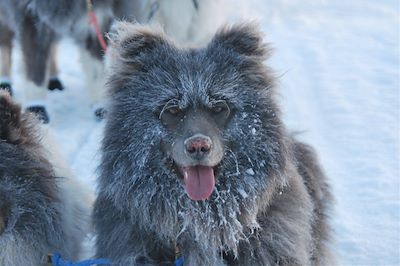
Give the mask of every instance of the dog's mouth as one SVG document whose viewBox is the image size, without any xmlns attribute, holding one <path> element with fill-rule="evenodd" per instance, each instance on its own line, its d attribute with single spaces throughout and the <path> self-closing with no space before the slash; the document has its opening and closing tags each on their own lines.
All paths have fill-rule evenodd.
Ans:
<svg viewBox="0 0 400 266">
<path fill-rule="evenodd" d="M 197 201 L 200 200 L 204 200 L 208 199 L 211 195 L 214 189 L 215 185 L 215 171 L 214 167 L 208 166 L 197 165 L 195 166 L 179 166 L 179 169 L 183 177 L 183 182 L 185 190 L 190 199 Z"/>
</svg>

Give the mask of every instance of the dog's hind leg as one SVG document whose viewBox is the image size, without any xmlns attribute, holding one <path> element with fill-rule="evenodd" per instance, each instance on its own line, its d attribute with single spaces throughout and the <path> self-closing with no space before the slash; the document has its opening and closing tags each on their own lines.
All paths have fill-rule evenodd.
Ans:
<svg viewBox="0 0 400 266">
<path fill-rule="evenodd" d="M 105 97 L 105 80 L 104 82 L 105 70 L 104 65 L 101 61 L 97 59 L 90 53 L 87 50 L 81 49 L 80 54 L 82 65 L 85 72 L 85 82 L 89 96 L 90 100 L 90 104 L 92 108 L 97 119 L 102 120 L 106 113 L 104 105 Z"/>
<path fill-rule="evenodd" d="M 20 26 L 20 37 L 21 45 L 24 61 L 26 76 L 29 83 L 27 86 L 25 94 L 27 103 L 27 110 L 37 114 L 40 120 L 45 123 L 49 123 L 49 118 L 45 106 L 47 91 L 45 83 L 46 80 L 47 68 L 50 55 L 51 46 L 55 39 L 55 32 L 46 25 L 42 23 L 35 17 L 30 14 L 26 14 Z"/>
<path fill-rule="evenodd" d="M 1 54 L 0 71 L 0 89 L 4 89 L 8 91 L 12 96 L 11 78 L 12 56 L 12 42 L 14 35 L 13 31 L 0 21 L 0 50 Z"/>
<path fill-rule="evenodd" d="M 57 42 L 53 42 L 51 46 L 50 56 L 49 61 L 49 76 L 48 89 L 52 91 L 55 90 L 62 90 L 64 89 L 63 85 L 59 79 L 58 77 L 59 73 L 57 62 L 57 54 L 58 44 Z"/>
</svg>

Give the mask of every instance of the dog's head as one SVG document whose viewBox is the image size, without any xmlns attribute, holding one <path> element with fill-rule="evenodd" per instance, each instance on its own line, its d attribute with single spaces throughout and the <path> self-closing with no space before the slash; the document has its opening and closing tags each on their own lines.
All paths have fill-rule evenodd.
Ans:
<svg viewBox="0 0 400 266">
<path fill-rule="evenodd" d="M 280 121 L 278 110 L 272 96 L 273 78 L 263 63 L 269 51 L 259 34 L 252 25 L 241 25 L 220 30 L 206 48 L 178 48 L 161 33 L 142 26 L 120 23 L 116 32 L 110 35 L 112 49 L 110 53 L 111 67 L 108 83 L 111 92 L 112 102 L 104 144 L 103 170 L 114 176 L 117 171 L 128 176 L 123 182 L 132 184 L 138 180 L 142 180 L 136 186 L 144 186 L 143 182 L 153 181 L 153 186 L 171 184 L 170 189 L 179 190 L 175 184 L 182 184 L 188 196 L 193 200 L 205 200 L 211 197 L 216 187 L 219 192 L 236 191 L 239 197 L 246 197 L 260 189 L 265 189 L 267 183 L 274 180 L 274 175 L 283 167 L 284 159 L 283 127 Z"/>
</svg>

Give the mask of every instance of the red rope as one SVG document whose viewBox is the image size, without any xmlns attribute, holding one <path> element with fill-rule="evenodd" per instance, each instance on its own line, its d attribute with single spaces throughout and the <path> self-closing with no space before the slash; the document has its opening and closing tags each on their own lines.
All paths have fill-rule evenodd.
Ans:
<svg viewBox="0 0 400 266">
<path fill-rule="evenodd" d="M 105 53 L 107 50 L 107 45 L 105 41 L 104 37 L 101 31 L 100 26 L 98 22 L 97 16 L 93 8 L 90 0 L 87 1 L 88 5 L 88 9 L 89 23 L 93 25 L 96 33 L 97 38 L 100 44 Z"/>
</svg>

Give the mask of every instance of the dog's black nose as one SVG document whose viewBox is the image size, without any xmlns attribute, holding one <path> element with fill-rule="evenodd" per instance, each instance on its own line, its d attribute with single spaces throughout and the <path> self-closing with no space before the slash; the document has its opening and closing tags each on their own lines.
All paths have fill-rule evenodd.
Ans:
<svg viewBox="0 0 400 266">
<path fill-rule="evenodd" d="M 210 137 L 200 134 L 195 134 L 195 135 L 186 139 L 184 143 L 186 152 L 188 155 L 194 159 L 199 160 L 203 159 L 204 157 L 208 155 L 212 147 L 212 142 L 210 138 Z"/>
</svg>

